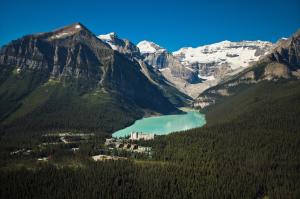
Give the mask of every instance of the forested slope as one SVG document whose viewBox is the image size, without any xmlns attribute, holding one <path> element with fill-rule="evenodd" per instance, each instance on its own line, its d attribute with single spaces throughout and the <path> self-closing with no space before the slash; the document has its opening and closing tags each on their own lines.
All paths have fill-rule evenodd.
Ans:
<svg viewBox="0 0 300 199">
<path fill-rule="evenodd" d="M 201 128 L 159 137 L 153 141 L 144 143 L 153 147 L 155 152 L 151 161 L 147 160 L 140 162 L 135 160 L 95 163 L 85 160 L 85 166 L 76 169 L 72 167 L 59 168 L 51 166 L 40 166 L 33 170 L 21 169 L 5 170 L 1 172 L 1 179 L 4 184 L 1 188 L 2 198 L 6 198 L 8 195 L 20 198 L 37 198 L 41 196 L 51 198 L 71 197 L 78 198 L 213 198 L 300 198 L 300 156 L 300 125 L 296 122 L 300 115 L 300 81 L 268 82 L 266 81 L 244 90 L 229 98 L 225 101 L 211 108 L 207 113 L 209 123 L 217 115 L 220 122 Z M 237 108 L 232 107 L 234 104 Z"/>
</svg>

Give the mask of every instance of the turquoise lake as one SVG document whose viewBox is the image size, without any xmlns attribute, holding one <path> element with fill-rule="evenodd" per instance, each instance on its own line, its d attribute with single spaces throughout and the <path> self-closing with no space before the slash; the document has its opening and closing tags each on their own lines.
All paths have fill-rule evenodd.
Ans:
<svg viewBox="0 0 300 199">
<path fill-rule="evenodd" d="M 139 132 L 151 134 L 162 135 L 168 134 L 172 132 L 181 131 L 203 126 L 206 122 L 205 117 L 205 115 L 195 111 L 190 111 L 185 114 L 157 116 L 145 118 L 138 120 L 136 120 L 134 124 L 126 128 L 119 130 L 112 134 L 113 137 L 124 137 L 131 134 L 131 132 Z"/>
</svg>

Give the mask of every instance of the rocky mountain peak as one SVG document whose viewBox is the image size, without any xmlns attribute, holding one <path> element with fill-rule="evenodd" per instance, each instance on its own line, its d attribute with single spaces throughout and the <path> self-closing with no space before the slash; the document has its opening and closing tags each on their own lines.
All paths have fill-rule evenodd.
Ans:
<svg viewBox="0 0 300 199">
<path fill-rule="evenodd" d="M 68 25 L 62 28 L 59 29 L 86 29 L 87 31 L 87 29 L 84 25 L 79 22 L 75 22 L 75 23 Z"/>
<path fill-rule="evenodd" d="M 77 22 L 77 23 L 72 24 L 55 30 L 49 33 L 46 33 L 46 35 L 49 35 L 49 40 L 58 39 L 62 39 L 73 35 L 81 32 L 81 33 L 85 32 L 84 33 L 93 35 L 94 34 L 83 25 L 81 23 Z"/>
<path fill-rule="evenodd" d="M 95 81 L 99 81 L 100 78 L 99 73 L 99 65 L 103 64 L 103 59 L 110 56 L 112 50 L 104 43 L 95 37 L 93 33 L 88 30 L 85 26 L 80 23 L 75 23 L 70 25 L 60 28 L 50 32 L 24 36 L 24 37 L 13 41 L 1 49 L 0 54 L 0 65 L 12 66 L 15 67 L 20 71 L 26 71 L 30 70 L 41 71 L 48 71 L 44 73 L 54 78 L 62 78 L 69 77 L 77 79 L 82 79 Z"/>
</svg>

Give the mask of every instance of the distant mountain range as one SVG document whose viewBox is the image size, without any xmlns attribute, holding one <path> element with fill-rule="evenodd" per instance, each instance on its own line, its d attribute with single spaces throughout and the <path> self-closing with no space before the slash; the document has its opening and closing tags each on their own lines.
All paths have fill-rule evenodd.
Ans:
<svg viewBox="0 0 300 199">
<path fill-rule="evenodd" d="M 197 97 L 202 92 L 206 89 L 216 84 L 223 79 L 236 73 L 244 69 L 264 55 L 270 52 L 273 47 L 272 43 L 264 41 L 247 41 L 235 42 L 225 41 L 209 45 L 202 46 L 195 48 L 188 47 L 179 49 L 178 51 L 172 53 L 151 41 L 142 41 L 135 46 L 133 43 L 126 39 L 121 39 L 114 33 L 110 33 L 106 35 L 99 35 L 98 37 L 107 43 L 114 49 L 131 56 L 134 55 L 154 68 L 158 71 L 178 89 L 193 98 Z"/>
<path fill-rule="evenodd" d="M 233 42 L 227 41 L 195 48 L 184 48 L 172 53 L 150 41 L 143 41 L 136 45 L 126 39 L 119 38 L 115 33 L 96 36 L 83 25 L 76 23 L 50 32 L 25 36 L 10 43 L 0 49 L 0 114 L 1 128 L 13 130 L 32 131 L 58 129 L 83 129 L 98 130 L 110 133 L 131 123 L 137 119 L 147 115 L 160 114 L 181 113 L 178 107 L 193 105 L 198 108 L 203 108 L 218 101 L 218 96 L 230 96 L 232 91 L 227 89 L 243 83 L 250 84 L 265 80 L 276 80 L 282 78 L 299 78 L 299 32 L 290 38 L 281 40 L 274 44 L 262 41 L 249 41 Z"/>
</svg>

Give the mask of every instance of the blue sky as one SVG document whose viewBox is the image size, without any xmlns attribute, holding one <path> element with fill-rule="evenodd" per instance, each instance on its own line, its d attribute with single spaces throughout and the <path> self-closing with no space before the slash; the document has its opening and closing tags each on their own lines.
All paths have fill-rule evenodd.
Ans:
<svg viewBox="0 0 300 199">
<path fill-rule="evenodd" d="M 129 39 L 135 43 L 145 39 L 153 41 L 171 51 L 173 51 L 185 46 L 197 46 L 225 40 L 237 41 L 242 40 L 268 40 L 273 42 L 282 37 L 287 37 L 300 28 L 300 0 L 253 0 L 249 1 L 237 0 L 201 0 L 148 0 L 144 1 L 140 0 L 108 0 L 104 1 L 100 0 L 94 1 L 86 0 L 82 1 L 44 0 L 1 0 L 0 25 L 0 45 L 2 46 L 12 40 L 27 34 L 50 31 L 56 28 L 76 22 L 81 22 L 96 34 L 104 34 L 110 32 L 116 32 L 120 37 Z"/>
</svg>

